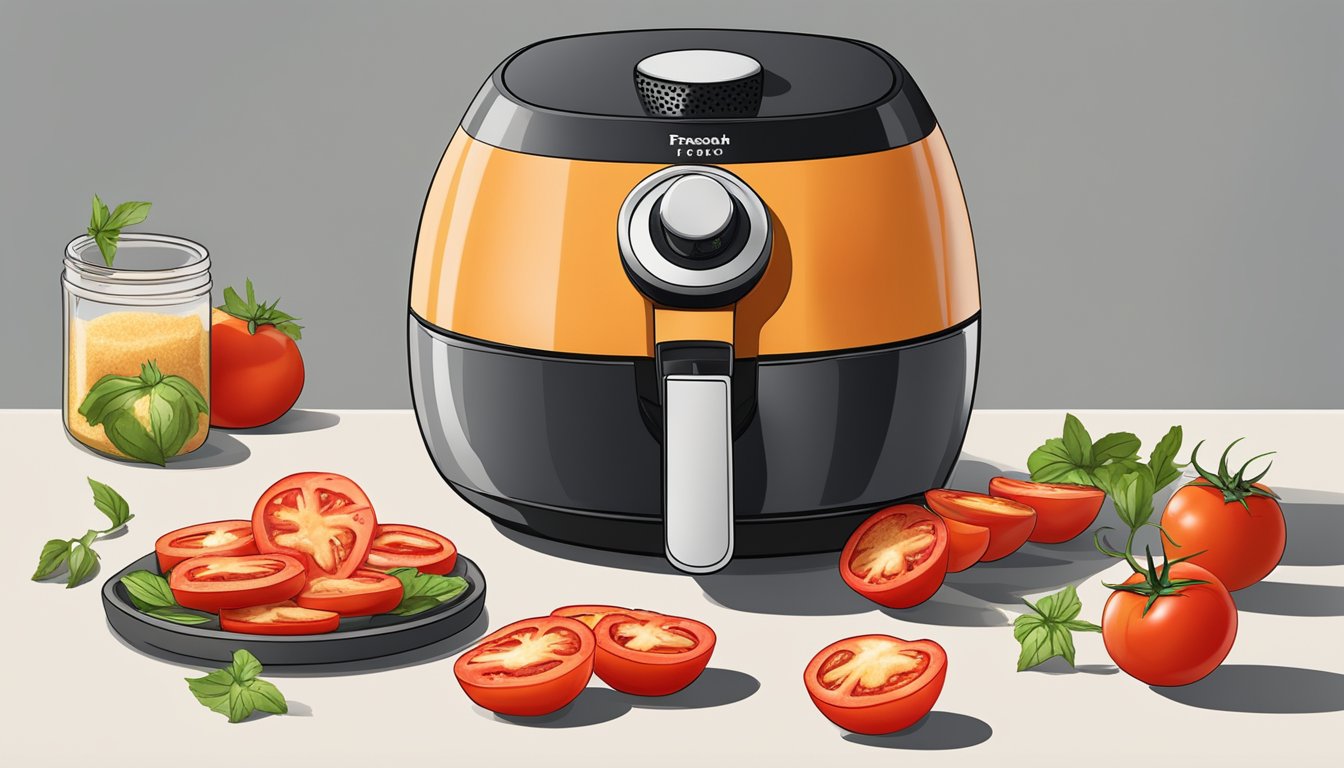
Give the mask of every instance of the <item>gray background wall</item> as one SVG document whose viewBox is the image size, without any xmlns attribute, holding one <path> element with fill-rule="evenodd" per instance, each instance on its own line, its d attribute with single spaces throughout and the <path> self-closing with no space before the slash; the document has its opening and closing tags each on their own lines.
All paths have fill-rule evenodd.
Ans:
<svg viewBox="0 0 1344 768">
<path fill-rule="evenodd" d="M 278 296 L 307 326 L 302 347 L 311 374 L 301 404 L 310 407 L 405 407 L 404 306 L 411 251 L 423 197 L 439 154 L 476 89 L 498 60 L 535 39 L 590 30 L 688 25 L 778 28 L 860 37 L 889 49 L 913 72 L 942 122 L 963 178 L 978 246 L 985 320 L 979 407 L 1344 408 L 1344 343 L 1337 295 L 1344 282 L 1339 233 L 1344 173 L 1344 2 L 842 2 L 380 2 L 0 2 L 0 339 L 0 408 L 59 406 L 59 267 L 61 247 L 87 222 L 89 195 L 154 201 L 151 230 L 185 234 L 212 248 L 217 286 L 239 284 L 250 274 L 266 297 Z"/>
</svg>

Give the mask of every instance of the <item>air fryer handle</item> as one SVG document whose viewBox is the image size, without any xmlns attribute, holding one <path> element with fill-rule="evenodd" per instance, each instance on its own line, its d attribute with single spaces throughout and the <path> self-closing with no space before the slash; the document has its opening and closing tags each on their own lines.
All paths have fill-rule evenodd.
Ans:
<svg viewBox="0 0 1344 768">
<path fill-rule="evenodd" d="M 692 573 L 716 572 L 729 562 L 733 553 L 733 465 L 731 395 L 732 345 L 718 342 L 667 342 L 656 345 L 663 409 L 663 460 L 665 552 L 669 561 L 680 570 Z"/>
</svg>

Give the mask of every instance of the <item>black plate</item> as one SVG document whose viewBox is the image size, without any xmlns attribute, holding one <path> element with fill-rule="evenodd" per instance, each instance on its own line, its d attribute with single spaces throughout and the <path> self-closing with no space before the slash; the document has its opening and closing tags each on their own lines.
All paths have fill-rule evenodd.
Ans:
<svg viewBox="0 0 1344 768">
<path fill-rule="evenodd" d="M 155 555 L 150 553 L 110 577 L 102 587 L 102 600 L 110 626 L 132 646 L 149 653 L 163 651 L 204 660 L 228 662 L 236 649 L 245 647 L 264 664 L 289 665 L 326 664 L 378 658 L 416 649 L 445 639 L 471 625 L 483 611 L 487 583 L 476 564 L 460 554 L 452 574 L 467 579 L 468 589 L 454 601 L 406 618 L 392 614 L 342 619 L 338 630 L 319 635 L 273 636 L 237 633 L 220 630 L 217 618 L 199 625 L 183 625 L 149 616 L 137 610 L 119 579 L 136 570 L 159 572 Z"/>
</svg>

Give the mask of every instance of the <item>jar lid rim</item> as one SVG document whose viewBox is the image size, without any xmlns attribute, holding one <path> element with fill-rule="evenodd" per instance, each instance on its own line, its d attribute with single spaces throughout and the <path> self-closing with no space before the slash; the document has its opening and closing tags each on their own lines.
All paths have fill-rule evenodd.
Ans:
<svg viewBox="0 0 1344 768">
<path fill-rule="evenodd" d="M 137 268 L 118 265 L 110 266 L 82 259 L 82 254 L 91 247 L 97 247 L 94 238 L 86 234 L 75 237 L 66 245 L 64 261 L 67 268 L 89 277 L 121 281 L 172 281 L 197 275 L 210 269 L 209 251 L 199 243 L 182 237 L 153 233 L 135 232 L 121 234 L 118 245 L 135 244 L 156 244 L 179 249 L 195 256 L 190 261 L 179 266 L 163 268 Z"/>
</svg>

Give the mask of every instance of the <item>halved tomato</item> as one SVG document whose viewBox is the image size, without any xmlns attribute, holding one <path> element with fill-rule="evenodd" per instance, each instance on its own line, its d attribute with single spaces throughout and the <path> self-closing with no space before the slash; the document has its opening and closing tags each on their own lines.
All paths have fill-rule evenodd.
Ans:
<svg viewBox="0 0 1344 768">
<path fill-rule="evenodd" d="M 615 613 L 621 613 L 636 616 L 656 616 L 661 614 L 653 612 L 607 605 L 593 604 L 595 605 L 579 605 L 563 606 L 552 611 L 550 615 L 559 616 L 575 619 L 583 623 L 590 628 L 595 628 L 600 621 L 606 616 Z"/>
<path fill-rule="evenodd" d="M 895 608 L 911 607 L 927 600 L 941 587 L 949 565 L 948 529 L 941 518 L 922 507 L 907 504 L 888 507 L 872 515 L 852 534 L 841 553 L 839 569 L 846 584 L 863 596 L 882 605 Z"/>
<path fill-rule="evenodd" d="M 1073 539 L 1085 531 L 1095 520 L 1105 499 L 1105 492 L 1097 488 L 1081 485 L 1041 483 L 1004 477 L 994 477 L 989 484 L 989 496 L 1009 499 L 1033 508 L 1036 513 L 1036 523 L 1027 540 L 1040 543 L 1059 543 Z"/>
<path fill-rule="evenodd" d="M 400 567 L 413 567 L 424 573 L 443 575 L 449 574 L 455 566 L 457 559 L 457 551 L 453 543 L 444 536 L 420 527 L 400 524 L 379 524 L 376 529 L 365 563 L 367 567 L 385 571 Z"/>
<path fill-rule="evenodd" d="M 907 641 L 887 635 L 864 635 L 841 640 L 826 647 L 811 660 L 804 673 L 804 681 L 809 696 L 824 716 L 843 729 L 862 734 L 884 734 L 904 729 L 916 723 L 931 711 L 944 685 L 947 666 L 946 651 L 931 640 Z"/>
<path fill-rule="evenodd" d="M 237 556 L 206 555 L 185 560 L 172 569 L 169 579 L 169 586 L 179 604 L 185 607 L 211 612 L 278 602 L 290 599 L 302 590 L 307 579 L 303 566 L 296 558 L 282 554 L 257 554 Z"/>
<path fill-rule="evenodd" d="M 990 542 L 990 533 L 987 527 L 976 525 L 945 517 L 944 522 L 947 527 L 949 535 L 949 556 L 948 573 L 954 573 L 964 571 L 977 563 L 984 557 Z"/>
<path fill-rule="evenodd" d="M 338 628 L 340 617 L 337 613 L 297 606 L 293 601 L 284 601 L 276 603 L 235 609 L 226 609 L 220 612 L 221 629 L 232 632 L 271 635 L 301 635 L 331 632 Z"/>
<path fill-rule="evenodd" d="M 225 520 L 190 526 L 172 531 L 160 537 L 154 545 L 160 570 L 165 573 L 184 560 L 207 554 L 228 556 L 257 554 L 251 523 L 245 520 Z"/>
<path fill-rule="evenodd" d="M 360 569 L 345 579 L 322 577 L 310 580 L 294 600 L 300 607 L 334 612 L 344 616 L 360 616 L 386 613 L 396 608 L 402 600 L 404 589 L 401 581 L 394 576 L 372 570 Z"/>
<path fill-rule="evenodd" d="M 644 612 L 608 614 L 598 622 L 594 631 L 597 639 L 595 665 L 596 674 L 615 690 L 640 696 L 662 696 L 681 690 L 698 678 L 709 662 L 716 640 L 714 631 L 705 624 L 691 619 Z"/>
<path fill-rule="evenodd" d="M 515 622 L 489 635 L 479 644 L 459 657 L 454 664 L 455 676 L 468 697 L 479 706 L 501 714 L 525 716 L 541 715 L 556 711 L 573 701 L 586 686 L 593 672 L 595 643 L 592 631 L 578 620 L 563 617 L 549 616 Z"/>
<path fill-rule="evenodd" d="M 254 506 L 252 522 L 257 547 L 262 553 L 279 552 L 298 558 L 312 577 L 347 578 L 365 561 L 376 525 L 375 514 L 367 496 L 355 482 L 339 474 L 310 472 L 291 475 L 276 482 L 264 492 Z"/>
<path fill-rule="evenodd" d="M 1003 558 L 1020 548 L 1032 533 L 1036 519 L 1036 513 L 1031 507 L 1008 499 L 995 498 L 981 494 L 948 489 L 935 489 L 925 492 L 926 501 L 933 510 L 943 517 L 988 528 L 990 536 L 989 545 L 981 560 L 986 562 Z"/>
</svg>

